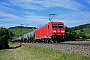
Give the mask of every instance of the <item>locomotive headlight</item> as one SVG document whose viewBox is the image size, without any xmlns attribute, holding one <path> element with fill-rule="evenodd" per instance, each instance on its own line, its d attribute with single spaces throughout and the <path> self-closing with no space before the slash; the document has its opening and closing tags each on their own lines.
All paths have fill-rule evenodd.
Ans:
<svg viewBox="0 0 90 60">
<path fill-rule="evenodd" d="M 65 30 L 61 30 L 62 33 L 65 33 Z"/>
<path fill-rule="evenodd" d="M 56 33 L 56 30 L 53 30 L 53 33 Z"/>
</svg>

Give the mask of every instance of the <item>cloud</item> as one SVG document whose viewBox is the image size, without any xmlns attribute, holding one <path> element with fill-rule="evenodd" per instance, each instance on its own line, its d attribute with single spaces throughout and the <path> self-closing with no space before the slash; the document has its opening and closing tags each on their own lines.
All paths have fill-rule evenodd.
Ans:
<svg viewBox="0 0 90 60">
<path fill-rule="evenodd" d="M 49 11 L 47 10 L 49 9 L 53 9 L 57 7 L 58 7 L 58 11 L 63 8 L 66 9 L 66 12 L 64 11 L 56 16 L 51 20 L 54 21 L 60 21 L 65 22 L 65 25 L 70 26 L 74 26 L 79 24 L 84 23 L 90 22 L 89 18 L 90 16 L 90 12 L 86 12 L 78 11 L 84 8 L 84 6 L 79 3 L 74 1 L 75 0 L 70 1 L 72 0 L 9 0 L 9 3 L 4 2 L 0 4 L 0 9 L 1 7 L 0 12 L 0 23 L 1 23 L 0 25 L 2 26 L 11 27 L 9 26 L 14 26 L 22 24 L 25 25 L 29 24 L 31 26 L 38 26 L 36 25 L 40 26 L 44 25 L 49 22 L 49 17 L 45 16 L 42 14 L 46 14 L 44 13 L 48 14 L 45 10 Z M 19 11 L 19 9 L 15 10 L 13 9 L 16 9 L 17 5 L 19 7 L 21 7 Z M 58 12 L 56 11 L 55 11 L 56 13 Z M 43 13 L 41 14 L 41 11 Z M 9 8 L 12 7 L 14 8 Z M 22 14 L 19 13 L 21 12 Z M 42 15 L 43 15 L 44 16 L 40 16 Z M 90 0 L 87 0 L 89 1 L 90 1 Z M 21 11 L 22 9 L 22 13 Z M 79 12 L 76 12 L 77 11 Z M 11 13 L 12 12 L 14 13 Z"/>
<path fill-rule="evenodd" d="M 36 10 L 40 11 L 45 9 L 48 8 L 60 7 L 61 9 L 61 7 L 64 8 L 70 9 L 73 10 L 80 10 L 78 9 L 85 7 L 80 4 L 72 0 L 9 0 L 10 2 L 10 3 L 23 8 L 25 9 L 29 9 Z"/>
<path fill-rule="evenodd" d="M 2 21 L 1 27 L 2 26 L 6 26 L 7 27 L 14 26 L 22 24 L 27 25 L 25 24 L 29 24 L 31 26 L 43 25 L 47 23 L 48 22 L 47 18 L 48 19 L 47 17 L 43 16 L 36 15 L 32 13 L 28 13 L 27 11 L 28 14 L 23 17 L 19 17 L 19 16 L 13 14 L 7 13 L 0 11 L 0 19 L 1 17 L 0 21 Z M 32 14 L 33 14 L 33 15 L 32 16 Z"/>
<path fill-rule="evenodd" d="M 3 17 L 11 20 L 12 18 L 12 20 L 15 19 L 20 19 L 21 17 L 8 13 L 7 13 L 0 11 L 0 17 Z"/>
<path fill-rule="evenodd" d="M 42 25 L 40 26 L 44 25 L 49 22 L 48 17 L 44 16 L 36 15 L 38 14 L 28 13 L 27 15 L 23 17 L 24 22 L 22 23 L 24 24 L 28 24 L 32 26 L 33 26 Z"/>
<path fill-rule="evenodd" d="M 6 5 L 10 6 L 10 4 L 6 2 L 4 1 L 6 0 L 4 0 L 0 1 L 1 6 L 2 5 Z"/>
<path fill-rule="evenodd" d="M 68 5 L 65 7 L 72 10 L 78 11 L 86 7 L 84 7 L 84 6 L 79 3 L 72 1 L 74 2 L 72 2 Z"/>
<path fill-rule="evenodd" d="M 0 3 L 0 11 L 6 11 L 4 12 L 13 11 L 14 13 L 15 10 L 4 5 L 1 5 Z"/>
<path fill-rule="evenodd" d="M 65 18 L 63 19 L 67 18 L 66 19 L 72 18 L 78 20 L 76 19 L 84 20 L 85 18 L 89 19 L 90 13 L 90 12 L 86 12 L 78 11 L 80 12 L 75 11 L 77 12 L 71 12 L 63 13 L 58 16 L 61 18 Z"/>
<path fill-rule="evenodd" d="M 4 26 L 8 27 L 12 26 L 21 25 L 19 24 L 27 25 L 28 24 L 30 26 L 42 26 L 48 23 L 49 21 L 48 17 L 49 18 L 50 17 L 42 16 L 38 15 L 34 13 L 26 12 L 26 15 L 22 17 L 20 17 L 16 15 L 8 13 L 7 13 L 0 11 L 0 17 L 2 17 L 2 19 L 0 19 L 0 21 L 2 21 Z M 63 13 L 54 17 L 52 20 L 53 21 L 60 21 L 64 22 L 66 26 L 73 26 L 80 25 L 82 23 L 89 23 L 90 22 L 89 17 L 90 19 L 90 12 L 70 12 L 72 13 L 68 12 L 67 14 L 65 13 Z"/>
<path fill-rule="evenodd" d="M 40 11 L 38 10 L 43 10 L 43 8 L 33 3 L 36 1 L 32 0 L 10 0 L 10 3 L 16 6 L 18 6 L 22 8 L 27 9 L 37 10 Z"/>
<path fill-rule="evenodd" d="M 23 18 L 20 17 L 9 13 L 7 13 L 0 11 L 0 21 L 2 21 L 1 26 L 3 26 L 3 25 L 7 27 L 10 27 L 10 25 L 15 26 L 13 25 L 17 25 L 21 23 Z"/>
<path fill-rule="evenodd" d="M 81 11 L 77 12 L 69 12 L 65 13 L 57 14 L 57 16 L 53 16 L 55 17 L 51 20 L 54 21 L 61 21 L 65 23 L 65 25 L 70 27 L 80 25 L 81 24 L 90 23 L 90 12 L 84 12 Z"/>
<path fill-rule="evenodd" d="M 87 1 L 90 5 L 90 0 L 88 0 Z"/>
</svg>

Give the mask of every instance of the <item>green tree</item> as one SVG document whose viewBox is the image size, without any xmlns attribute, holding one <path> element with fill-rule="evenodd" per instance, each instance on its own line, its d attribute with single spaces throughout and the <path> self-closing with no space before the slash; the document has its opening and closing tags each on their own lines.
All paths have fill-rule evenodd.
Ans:
<svg viewBox="0 0 90 60">
<path fill-rule="evenodd" d="M 76 31 L 71 28 L 66 27 L 66 40 L 76 40 L 77 37 L 77 33 L 75 32 Z"/>
<path fill-rule="evenodd" d="M 14 35 L 10 30 L 6 28 L 0 27 L 0 49 L 9 48 L 8 42 L 11 38 L 12 40 L 12 38 Z"/>
</svg>

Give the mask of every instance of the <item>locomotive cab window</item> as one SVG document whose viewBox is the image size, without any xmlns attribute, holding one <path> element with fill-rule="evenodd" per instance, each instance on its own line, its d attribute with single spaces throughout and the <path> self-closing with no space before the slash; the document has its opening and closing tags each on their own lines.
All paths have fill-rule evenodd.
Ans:
<svg viewBox="0 0 90 60">
<path fill-rule="evenodd" d="M 52 28 L 63 28 L 65 26 L 62 24 L 52 24 Z"/>
</svg>

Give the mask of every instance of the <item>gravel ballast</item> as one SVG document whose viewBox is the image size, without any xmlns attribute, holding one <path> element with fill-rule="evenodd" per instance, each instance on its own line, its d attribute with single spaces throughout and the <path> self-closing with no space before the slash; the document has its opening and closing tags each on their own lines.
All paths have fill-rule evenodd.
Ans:
<svg viewBox="0 0 90 60">
<path fill-rule="evenodd" d="M 65 52 L 75 54 L 80 54 L 81 55 L 90 57 L 90 45 L 77 45 L 63 44 L 58 43 L 60 44 L 53 43 L 55 44 L 49 44 L 45 43 L 47 44 L 43 43 L 24 43 L 22 44 L 27 44 L 31 46 L 35 46 L 40 47 L 47 48 L 51 49 Z"/>
</svg>

